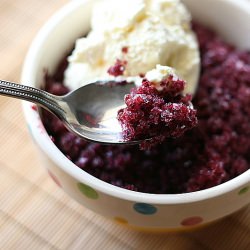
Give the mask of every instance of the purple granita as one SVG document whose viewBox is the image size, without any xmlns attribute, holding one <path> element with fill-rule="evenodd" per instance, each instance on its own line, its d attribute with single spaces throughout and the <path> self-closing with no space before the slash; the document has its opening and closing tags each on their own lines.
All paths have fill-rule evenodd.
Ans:
<svg viewBox="0 0 250 250">
<path fill-rule="evenodd" d="M 167 139 L 161 145 L 157 145 L 149 150 L 142 151 L 136 146 L 122 146 L 102 145 L 84 141 L 73 140 L 75 154 L 72 160 L 76 165 L 97 178 L 114 185 L 131 190 L 148 193 L 163 194 L 170 194 L 190 192 L 212 187 L 234 178 L 249 169 L 250 165 L 250 106 L 249 102 L 250 84 L 250 51 L 241 51 L 221 39 L 212 31 L 196 23 L 192 27 L 198 38 L 201 56 L 201 74 L 198 89 L 193 101 L 194 107 L 197 111 L 198 123 L 197 127 L 187 131 L 180 137 Z M 59 120 L 43 109 L 42 118 L 46 129 L 54 142 L 61 151 L 65 150 L 60 143 L 69 133 Z M 51 86 L 55 84 L 54 94 L 66 93 L 63 83 L 63 72 L 66 67 L 64 58 L 54 75 L 45 78 L 45 90 L 51 90 Z M 186 100 L 181 100 L 185 102 L 190 101 L 190 97 L 186 95 Z M 66 150 L 66 154 L 71 150 Z"/>
<path fill-rule="evenodd" d="M 119 110 L 118 115 L 118 119 L 122 126 L 124 139 L 128 141 L 133 140 L 139 140 L 150 139 L 140 144 L 142 149 L 148 149 L 153 146 L 164 141 L 166 138 L 183 136 L 184 132 L 196 126 L 197 124 L 196 110 L 193 109 L 188 97 L 182 95 L 182 91 L 184 90 L 185 82 L 179 79 L 174 79 L 172 75 L 170 75 L 161 81 L 160 85 L 162 88 L 161 92 L 157 90 L 153 83 L 144 78 L 142 81 L 142 86 L 132 89 L 130 94 L 125 96 L 125 100 L 126 108 Z"/>
</svg>

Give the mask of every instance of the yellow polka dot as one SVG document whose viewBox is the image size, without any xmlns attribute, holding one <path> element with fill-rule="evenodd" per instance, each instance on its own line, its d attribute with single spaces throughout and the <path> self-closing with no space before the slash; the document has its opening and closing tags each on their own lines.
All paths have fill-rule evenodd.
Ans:
<svg viewBox="0 0 250 250">
<path fill-rule="evenodd" d="M 117 223 L 124 224 L 128 224 L 128 221 L 126 219 L 119 217 L 115 217 L 114 219 Z"/>
</svg>

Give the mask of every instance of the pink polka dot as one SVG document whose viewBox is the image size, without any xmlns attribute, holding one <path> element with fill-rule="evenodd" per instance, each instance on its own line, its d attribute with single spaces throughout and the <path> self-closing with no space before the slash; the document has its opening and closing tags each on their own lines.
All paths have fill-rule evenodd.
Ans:
<svg viewBox="0 0 250 250">
<path fill-rule="evenodd" d="M 35 104 L 31 104 L 31 109 L 35 111 L 37 111 L 38 110 L 36 105 Z"/>
<path fill-rule="evenodd" d="M 56 184 L 61 188 L 62 186 L 58 179 L 53 173 L 48 170 L 48 173 L 49 175 Z"/>
<path fill-rule="evenodd" d="M 181 223 L 182 226 L 192 226 L 197 225 L 202 223 L 203 219 L 201 217 L 197 216 L 192 216 L 194 217 L 191 217 L 184 219 Z"/>
<path fill-rule="evenodd" d="M 42 122 L 40 121 L 38 121 L 37 128 L 37 130 L 38 128 L 41 134 L 47 133 L 46 132 L 46 131 Z"/>
</svg>

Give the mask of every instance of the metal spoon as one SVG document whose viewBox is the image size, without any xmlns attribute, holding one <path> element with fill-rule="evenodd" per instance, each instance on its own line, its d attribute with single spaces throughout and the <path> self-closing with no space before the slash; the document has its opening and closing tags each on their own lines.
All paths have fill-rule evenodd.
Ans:
<svg viewBox="0 0 250 250">
<path fill-rule="evenodd" d="M 11 82 L 0 80 L 0 95 L 9 96 L 32 102 L 39 105 L 53 113 L 62 120 L 69 130 L 88 140 L 100 143 L 109 144 L 137 144 L 141 141 L 126 141 L 123 139 L 121 126 L 117 119 L 117 114 L 118 110 L 125 107 L 124 100 L 124 95 L 129 93 L 132 84 L 113 84 L 116 82 L 106 81 L 98 81 L 84 86 L 63 96 L 59 96 L 53 95 L 45 91 L 24 85 L 18 84 Z"/>
</svg>

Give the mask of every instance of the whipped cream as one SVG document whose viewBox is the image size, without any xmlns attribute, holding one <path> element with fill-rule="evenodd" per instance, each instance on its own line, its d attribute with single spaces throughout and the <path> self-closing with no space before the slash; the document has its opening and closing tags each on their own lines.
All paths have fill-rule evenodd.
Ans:
<svg viewBox="0 0 250 250">
<path fill-rule="evenodd" d="M 175 80 L 179 79 L 179 77 L 176 73 L 176 70 L 171 67 L 159 65 L 156 65 L 156 68 L 151 70 L 152 71 L 148 71 L 145 76 L 146 79 L 151 82 L 158 91 L 162 91 L 163 87 L 160 85 L 162 80 L 166 79 L 169 75 L 173 76 L 174 81 Z M 136 82 L 136 85 L 140 85 L 137 80 Z"/>
<path fill-rule="evenodd" d="M 199 75 L 200 61 L 198 45 L 196 38 L 190 27 L 191 15 L 182 3 L 178 0 L 128 0 L 124 1 L 110 0 L 105 0 L 97 3 L 93 9 L 91 24 L 91 30 L 87 37 L 81 38 L 76 41 L 75 49 L 69 59 L 69 65 L 65 73 L 65 78 L 64 83 L 71 89 L 77 88 L 89 82 L 93 82 L 97 79 L 109 78 L 108 70 L 110 66 L 114 65 L 117 59 L 126 61 L 126 66 L 123 77 L 134 77 L 143 74 L 147 77 L 151 77 L 153 73 L 146 74 L 158 65 L 168 66 L 175 69 L 174 73 L 178 75 L 187 82 L 185 92 L 192 94 L 195 90 Z"/>
</svg>

